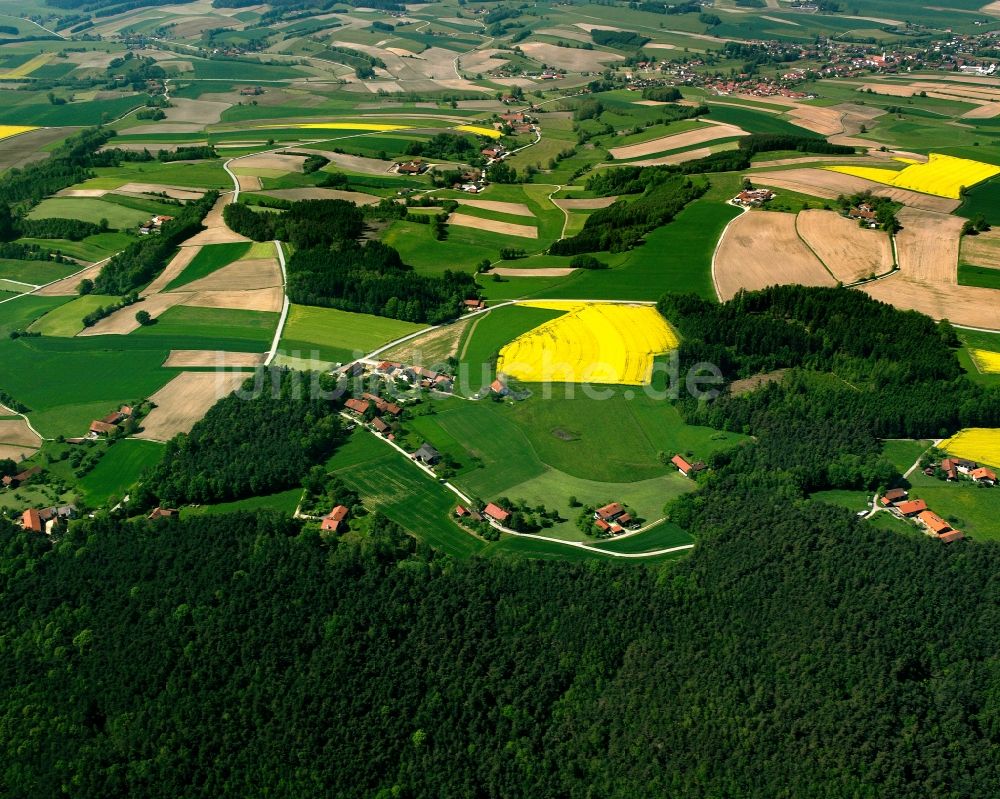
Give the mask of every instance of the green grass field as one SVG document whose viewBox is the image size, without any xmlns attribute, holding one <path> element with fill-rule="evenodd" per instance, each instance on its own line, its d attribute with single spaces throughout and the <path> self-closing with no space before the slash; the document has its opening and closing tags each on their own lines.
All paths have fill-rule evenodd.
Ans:
<svg viewBox="0 0 1000 799">
<path fill-rule="evenodd" d="M 1000 269 L 978 266 L 962 263 L 958 265 L 958 281 L 960 285 L 981 287 L 991 289 L 1000 289 Z"/>
<path fill-rule="evenodd" d="M 207 276 L 219 269 L 242 258 L 246 257 L 251 248 L 251 244 L 247 242 L 236 242 L 231 243 L 208 245 L 204 246 L 178 276 L 166 286 L 166 291 L 171 291 Z"/>
<path fill-rule="evenodd" d="M 292 304 L 278 349 L 286 355 L 308 358 L 313 357 L 323 361 L 346 362 L 395 340 L 421 330 L 427 326 L 378 316 L 348 312 L 335 309 L 296 305 Z"/>
<path fill-rule="evenodd" d="M 279 317 L 279 313 L 233 309 L 202 308 L 183 306 L 176 306 L 163 312 L 156 320 L 155 324 L 139 328 L 129 338 L 145 339 L 171 342 L 172 348 L 205 348 L 252 352 L 261 352 L 267 349 L 272 339 Z M 205 346 L 210 341 L 214 346 Z"/>
<path fill-rule="evenodd" d="M 459 347 L 459 359 L 463 373 L 460 383 L 468 393 L 473 393 L 492 382 L 495 376 L 495 359 L 500 349 L 515 338 L 550 320 L 560 316 L 564 312 L 520 306 L 505 306 L 493 310 L 474 321 L 467 330 Z"/>
<path fill-rule="evenodd" d="M 326 465 L 362 496 L 366 506 L 387 516 L 416 537 L 448 554 L 459 557 L 468 557 L 482 550 L 485 542 L 458 526 L 452 515 L 457 500 L 449 491 L 425 475 L 404 457 L 366 431 L 357 430 Z"/>
<path fill-rule="evenodd" d="M 299 488 L 293 488 L 285 491 L 263 496 L 212 505 L 188 506 L 181 509 L 181 517 L 185 518 L 193 516 L 229 513 L 243 511 L 274 510 L 291 517 L 294 513 L 302 496 L 303 490 Z"/>
<path fill-rule="evenodd" d="M 86 295 L 75 299 L 50 311 L 44 316 L 35 322 L 28 328 L 30 332 L 36 332 L 46 336 L 72 337 L 84 329 L 83 317 L 99 307 L 113 304 L 119 301 L 118 297 L 102 295 Z"/>
<path fill-rule="evenodd" d="M 42 285 L 62 278 L 80 269 L 79 265 L 74 263 L 58 263 L 47 261 L 27 261 L 11 259 L 0 259 L 0 280 L 11 280 L 25 282 L 37 285 Z"/>
<path fill-rule="evenodd" d="M 664 522 L 651 529 L 633 536 L 597 544 L 596 548 L 606 551 L 626 553 L 639 553 L 694 543 L 694 538 L 676 525 L 669 522 Z"/>
<path fill-rule="evenodd" d="M 28 215 L 28 219 L 58 218 L 75 219 L 96 224 L 105 219 L 111 228 L 121 230 L 137 227 L 150 219 L 150 214 L 144 211 L 105 201 L 101 199 L 88 197 L 83 198 L 71 197 L 63 198 L 56 197 L 46 199 L 33 208 Z"/>
<path fill-rule="evenodd" d="M 103 260 L 120 251 L 135 241 L 136 237 L 130 234 L 121 232 L 107 232 L 88 237 L 78 242 L 61 239 L 44 239 L 22 238 L 17 241 L 28 244 L 34 244 L 42 248 L 54 250 L 67 256 L 91 263 Z"/>
<path fill-rule="evenodd" d="M 112 445 L 94 468 L 79 481 L 79 489 L 84 493 L 87 503 L 96 507 L 104 505 L 110 498 L 122 496 L 126 490 L 138 480 L 144 471 L 157 463 L 163 454 L 163 446 L 158 443 L 140 440 L 126 439 Z"/>
<path fill-rule="evenodd" d="M 905 473 L 927 450 L 931 445 L 931 441 L 921 440 L 890 440 L 883 443 L 883 454 L 901 473 Z"/>
</svg>

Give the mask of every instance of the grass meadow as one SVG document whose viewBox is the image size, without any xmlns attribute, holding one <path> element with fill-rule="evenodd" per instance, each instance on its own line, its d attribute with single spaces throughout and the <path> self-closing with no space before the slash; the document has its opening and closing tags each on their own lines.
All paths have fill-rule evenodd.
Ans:
<svg viewBox="0 0 1000 799">
<path fill-rule="evenodd" d="M 320 360 L 345 362 L 378 348 L 392 341 L 423 329 L 427 326 L 388 318 L 333 309 L 298 305 L 292 305 L 279 344 L 279 350 L 286 354 L 309 358 L 314 352 Z"/>
</svg>

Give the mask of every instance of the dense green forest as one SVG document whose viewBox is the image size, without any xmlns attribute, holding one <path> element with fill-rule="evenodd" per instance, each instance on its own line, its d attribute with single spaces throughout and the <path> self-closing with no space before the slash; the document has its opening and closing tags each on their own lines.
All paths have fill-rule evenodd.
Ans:
<svg viewBox="0 0 1000 799">
<path fill-rule="evenodd" d="M 718 796 L 756 799 L 890 796 L 900 799 L 992 796 L 1000 783 L 997 577 L 1000 553 L 994 545 L 945 547 L 924 537 L 893 536 L 860 523 L 847 511 L 812 503 L 790 504 L 747 485 L 701 511 L 701 541 L 691 557 L 673 566 L 488 560 L 453 562 L 415 545 L 384 519 L 357 543 L 320 538 L 277 516 L 245 514 L 126 524 L 105 519 L 83 522 L 56 543 L 0 523 L 0 793 L 29 799 L 59 797 L 376 797 L 385 798 Z"/>
<path fill-rule="evenodd" d="M 337 387 L 333 377 L 276 369 L 260 370 L 242 386 L 241 390 L 223 398 L 186 434 L 180 434 L 166 443 L 164 455 L 132 499 L 132 506 L 142 509 L 157 503 L 174 506 L 184 503 L 218 502 L 273 493 L 299 484 L 311 467 L 329 457 L 343 436 L 337 405 L 318 391 L 332 392 Z"/>
<path fill-rule="evenodd" d="M 463 300 L 480 296 L 474 276 L 464 272 L 445 270 L 441 276 L 421 276 L 403 262 L 395 249 L 376 240 L 363 243 L 359 241 L 365 227 L 365 213 L 353 203 L 342 200 L 306 200 L 290 203 L 284 213 L 258 212 L 241 203 L 230 204 L 224 211 L 225 221 L 233 230 L 257 241 L 280 239 L 289 241 L 296 249 L 287 264 L 287 293 L 292 302 L 384 316 L 415 322 L 440 323 L 458 317 Z M 405 207 L 392 203 L 382 204 L 404 215 Z"/>
<path fill-rule="evenodd" d="M 879 454 L 881 438 L 944 438 L 964 427 L 1000 427 L 1000 389 L 984 387 L 966 378 L 953 351 L 959 342 L 948 322 L 936 323 L 920 313 L 899 310 L 853 290 L 783 286 L 742 294 L 719 306 L 692 295 L 669 295 L 660 300 L 660 310 L 683 333 L 679 356 L 683 373 L 701 363 L 717 365 L 725 381 L 788 369 L 783 378 L 748 393 L 724 393 L 712 402 L 683 397 L 679 406 L 688 422 L 756 435 L 757 445 L 718 454 L 712 462 L 717 471 L 708 482 L 714 490 L 691 501 L 714 502 L 724 487 L 754 479 L 789 497 L 820 488 L 879 488 L 899 478 Z"/>
</svg>

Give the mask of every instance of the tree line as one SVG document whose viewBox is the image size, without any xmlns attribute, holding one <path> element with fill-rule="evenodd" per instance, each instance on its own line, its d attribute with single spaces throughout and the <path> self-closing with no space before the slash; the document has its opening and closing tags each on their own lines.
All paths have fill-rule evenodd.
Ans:
<svg viewBox="0 0 1000 799">
<path fill-rule="evenodd" d="M 481 296 L 473 276 L 463 272 L 446 270 L 439 276 L 420 275 L 404 262 L 395 249 L 376 240 L 361 243 L 359 239 L 364 231 L 366 212 L 353 203 L 343 200 L 306 200 L 289 204 L 284 213 L 256 212 L 241 203 L 231 204 L 224 209 L 224 219 L 233 230 L 257 241 L 276 239 L 288 240 L 296 249 L 287 264 L 287 293 L 292 302 L 372 314 L 416 322 L 440 323 L 457 317 L 461 312 L 463 300 Z M 385 203 L 366 213 L 387 216 L 395 208 Z M 406 206 L 400 206 L 399 217 L 406 217 Z"/>
<path fill-rule="evenodd" d="M 175 217 L 161 226 L 160 233 L 142 237 L 111 258 L 102 268 L 93 285 L 93 290 L 101 294 L 121 295 L 140 289 L 151 281 L 170 261 L 178 244 L 194 235 L 203 229 L 202 221 L 218 199 L 218 191 L 209 191 L 201 198 L 180 208 Z"/>
</svg>

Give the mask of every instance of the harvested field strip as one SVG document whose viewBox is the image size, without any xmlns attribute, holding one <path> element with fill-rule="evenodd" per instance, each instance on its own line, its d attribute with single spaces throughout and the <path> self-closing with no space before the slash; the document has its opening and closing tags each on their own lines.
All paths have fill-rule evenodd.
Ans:
<svg viewBox="0 0 1000 799">
<path fill-rule="evenodd" d="M 23 418 L 0 420 L 0 444 L 36 448 L 41 445 L 41 438 L 33 432 Z"/>
<path fill-rule="evenodd" d="M 910 208 L 902 208 L 896 216 L 903 228 L 896 236 L 897 254 L 901 275 L 908 280 L 935 285 L 956 285 L 961 227 L 963 223 L 958 217 Z"/>
<path fill-rule="evenodd" d="M 567 312 L 520 336 L 501 350 L 496 371 L 528 382 L 582 382 L 608 384 L 641 385 L 650 381 L 654 356 L 675 349 L 680 343 L 675 333 L 655 308 L 611 303 L 578 303 L 562 301 L 523 302 L 526 306 Z"/>
<path fill-rule="evenodd" d="M 966 428 L 940 444 L 939 448 L 955 456 L 996 467 L 1000 467 L 1000 429 L 994 428 Z"/>
<path fill-rule="evenodd" d="M 728 301 L 741 290 L 755 290 L 778 284 L 798 284 L 810 286 L 834 286 L 836 281 L 814 254 L 801 240 L 796 230 L 796 217 L 791 214 L 762 211 L 751 211 L 734 220 L 727 229 L 717 248 L 713 270 L 719 299 Z M 781 253 L 781 258 L 775 258 L 775 253 Z"/>
<path fill-rule="evenodd" d="M 473 228 L 505 235 L 534 239 L 538 239 L 538 231 L 536 227 L 481 218 L 460 213 L 452 213 L 448 220 L 448 224 L 453 225 Z"/>
<path fill-rule="evenodd" d="M 27 77 L 33 72 L 48 63 L 55 55 L 55 53 L 42 53 L 19 66 L 5 71 L 0 71 L 0 79 L 14 79 Z"/>
<path fill-rule="evenodd" d="M 383 132 L 412 129 L 412 126 L 363 122 L 317 122 L 315 123 L 302 123 L 259 126 L 263 128 L 287 128 L 309 130 L 349 130 Z"/>
<path fill-rule="evenodd" d="M 974 236 L 967 236 L 962 238 L 961 247 L 961 261 L 965 263 L 996 269 L 1000 269 L 1000 232 L 991 230 Z"/>
<path fill-rule="evenodd" d="M 1000 167 L 972 160 L 931 153 L 927 163 L 912 164 L 899 171 L 866 167 L 838 166 L 824 167 L 827 169 L 889 185 L 958 200 L 962 188 L 968 188 L 1000 174 Z"/>
<path fill-rule="evenodd" d="M 199 367 L 214 368 L 253 367 L 263 364 L 264 355 L 255 353 L 231 352 L 219 350 L 171 350 L 163 366 L 169 368 L 195 368 Z"/>
<path fill-rule="evenodd" d="M 888 233 L 862 228 L 855 222 L 833 211 L 813 209 L 803 211 L 798 215 L 796 223 L 798 234 L 839 282 L 852 283 L 870 276 L 888 271 L 892 266 L 892 249 Z"/>
<path fill-rule="evenodd" d="M 239 387 L 246 378 L 251 376 L 253 372 L 183 372 L 149 398 L 157 406 L 143 419 L 141 432 L 135 438 L 165 441 L 180 433 L 187 433 L 207 412 L 217 401 Z"/>
<path fill-rule="evenodd" d="M 1000 374 L 1000 352 L 969 348 L 968 350 L 973 362 L 979 371 L 984 374 Z"/>
<path fill-rule="evenodd" d="M 720 139 L 747 135 L 746 131 L 733 125 L 725 124 L 707 125 L 695 130 L 663 137 L 639 144 L 609 149 L 613 158 L 620 160 L 638 158 L 672 150 L 677 150 Z"/>
<path fill-rule="evenodd" d="M 518 216 L 522 216 L 535 217 L 534 212 L 524 203 L 505 202 L 484 200 L 469 200 L 460 198 L 455 200 L 461 205 L 479 209 Z"/>
<path fill-rule="evenodd" d="M 26 126 L 0 125 L 0 140 L 8 139 L 8 138 L 37 129 L 36 127 Z"/>
</svg>

